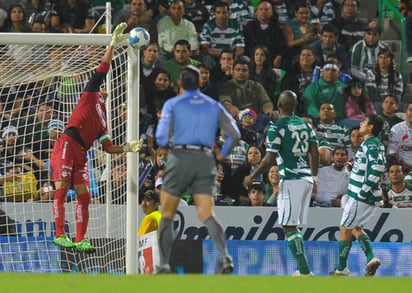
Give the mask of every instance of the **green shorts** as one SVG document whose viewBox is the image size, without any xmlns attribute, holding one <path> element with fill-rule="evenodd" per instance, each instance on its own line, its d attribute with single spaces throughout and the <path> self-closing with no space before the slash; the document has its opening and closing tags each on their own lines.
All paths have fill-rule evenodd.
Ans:
<svg viewBox="0 0 412 293">
<path fill-rule="evenodd" d="M 192 194 L 207 194 L 212 196 L 215 192 L 216 164 L 212 152 L 206 152 L 194 150 L 190 150 L 178 149 L 179 150 L 174 150 L 168 155 L 165 167 L 165 173 L 162 178 L 162 189 L 172 195 L 181 196 L 190 186 Z"/>
</svg>

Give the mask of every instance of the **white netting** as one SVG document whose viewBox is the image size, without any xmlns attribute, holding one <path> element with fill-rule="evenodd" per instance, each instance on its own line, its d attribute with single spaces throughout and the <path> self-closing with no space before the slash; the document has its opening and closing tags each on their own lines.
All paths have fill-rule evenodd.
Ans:
<svg viewBox="0 0 412 293">
<path fill-rule="evenodd" d="M 49 130 L 49 122 L 53 120 L 50 125 L 58 128 L 61 122 L 66 123 L 85 85 L 101 61 L 105 47 L 90 45 L 0 45 L 0 102 L 1 108 L 0 131 L 2 145 L 0 151 L 0 172 L 4 181 L 2 188 L 0 208 L 16 223 L 18 237 L 0 237 L 0 270 L 44 272 L 73 271 L 125 273 L 125 253 L 126 209 L 124 204 L 126 197 L 126 156 L 108 156 L 103 153 L 100 145 L 96 143 L 90 152 L 89 167 L 91 171 L 91 191 L 93 198 L 90 208 L 90 218 L 87 236 L 98 247 L 96 255 L 88 256 L 65 252 L 54 246 L 51 241 L 54 236 L 54 223 L 51 206 L 52 191 L 53 185 L 46 170 L 53 142 L 51 138 L 54 134 Z M 113 139 L 116 144 L 124 144 L 126 133 L 126 89 L 127 58 L 126 47 L 116 49 L 106 87 L 110 90 L 107 102 L 108 117 Z M 75 194 L 70 192 L 66 206 L 66 229 L 71 237 L 75 237 Z M 0 234 L 6 226 L 0 222 Z"/>
</svg>

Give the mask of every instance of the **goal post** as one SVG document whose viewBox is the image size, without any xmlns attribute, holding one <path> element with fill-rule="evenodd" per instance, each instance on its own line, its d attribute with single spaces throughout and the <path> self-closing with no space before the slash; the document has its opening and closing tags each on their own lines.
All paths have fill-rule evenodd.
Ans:
<svg viewBox="0 0 412 293">
<path fill-rule="evenodd" d="M 36 159 L 47 162 L 53 142 L 50 137 L 56 123 L 66 123 L 81 94 L 85 85 L 101 61 L 105 49 L 111 38 L 111 34 L 72 34 L 0 33 L 0 105 L 1 109 L 0 132 L 2 143 L 7 144 L 7 152 L 1 155 L 0 173 L 4 176 L 15 171 L 15 179 L 6 185 L 13 191 L 6 193 L 4 184 L 2 190 L 0 208 L 6 211 L 8 217 L 16 221 L 18 237 L 2 237 L 0 244 L 0 269 L 6 266 L 21 271 L 49 272 L 50 268 L 38 261 L 32 260 L 48 258 L 49 263 L 56 263 L 56 248 L 44 243 L 54 237 L 54 226 L 51 203 L 53 185 L 45 170 L 38 165 Z M 117 155 L 107 156 L 97 142 L 88 153 L 88 162 L 90 170 L 92 201 L 90 208 L 89 228 L 86 236 L 98 247 L 96 255 L 79 256 L 71 252 L 61 251 L 59 260 L 67 265 L 63 270 L 74 271 L 137 274 L 138 186 L 138 154 L 130 153 L 125 156 Z M 122 144 L 139 137 L 139 54 L 125 44 L 115 50 L 110 72 L 106 79 L 106 87 L 108 95 L 106 102 L 109 128 L 115 144 Z M 75 236 L 75 225 L 74 218 L 76 197 L 71 192 L 66 207 L 66 224 L 70 238 Z M 31 182 L 37 188 L 16 188 L 25 184 L 21 179 L 23 171 L 35 175 Z M 15 260 L 12 255 L 27 248 L 27 254 Z M 16 131 L 15 141 L 11 142 L 4 133 Z M 16 251 L 9 250 L 18 246 Z M 35 250 L 36 257 L 31 257 Z"/>
</svg>

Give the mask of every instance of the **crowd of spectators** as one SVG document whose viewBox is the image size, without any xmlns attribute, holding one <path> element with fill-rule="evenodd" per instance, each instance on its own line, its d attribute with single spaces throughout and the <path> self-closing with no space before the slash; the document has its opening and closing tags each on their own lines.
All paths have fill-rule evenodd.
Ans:
<svg viewBox="0 0 412 293">
<path fill-rule="evenodd" d="M 146 143 L 139 156 L 142 171 L 151 159 L 153 166 L 142 186 L 142 192 L 160 187 L 161 177 L 168 150 L 157 147 L 154 137 L 157 122 L 164 102 L 179 93 L 178 77 L 181 69 L 190 64 L 199 67 L 201 74 L 200 90 L 220 102 L 237 121 L 243 138 L 220 166 L 217 179 L 216 205 L 250 205 L 252 190 L 247 190 L 242 186 L 243 178 L 252 171 L 264 156 L 266 129 L 278 118 L 277 97 L 281 90 L 288 89 L 295 91 L 300 101 L 295 113 L 309 120 L 318 137 L 322 164 L 319 181 L 324 175 L 329 184 L 319 184 L 313 195 L 313 203 L 317 206 L 340 206 L 348 171 L 361 141 L 358 127 L 366 112 L 378 113 L 386 120 L 381 138 L 390 153 L 398 155 L 397 160 L 411 164 L 411 151 L 398 146 L 407 139 L 398 133 L 412 131 L 412 108 L 404 94 L 405 85 L 389 45 L 381 40 L 382 30 L 374 19 L 361 18 L 361 0 L 265 0 L 249 2 L 245 0 L 176 0 L 160 1 L 130 0 L 121 7 L 122 1 L 113 1 L 113 28 L 120 22 L 127 22 L 129 31 L 135 27 L 143 27 L 151 33 L 151 44 L 143 50 L 140 67 L 141 99 L 141 117 L 145 117 L 145 123 L 141 123 L 140 132 Z M 97 33 L 101 11 L 97 8 L 106 1 L 90 0 L 16 0 L 0 2 L 0 32 Z M 47 162 L 53 140 L 49 140 L 51 131 L 61 131 L 49 104 L 43 103 L 31 111 L 36 113 L 24 135 L 31 135 L 38 144 L 33 146 L 33 153 L 28 155 L 24 150 L 17 150 L 21 163 L 25 160 Z M 14 125 L 13 129 L 8 128 L 14 111 L 18 111 L 20 97 L 8 95 L 1 102 L 2 117 L 1 124 L 2 145 L 0 151 L 2 162 L 7 161 L 8 151 L 15 153 L 23 125 Z M 252 200 L 267 205 L 276 205 L 276 195 L 279 182 L 279 171 L 276 166 L 258 180 L 265 184 L 265 193 L 258 183 L 259 200 Z M 35 200 L 42 198 L 50 200 L 52 186 L 42 185 L 48 171 L 40 164 L 34 164 L 33 168 L 41 189 Z M 111 185 L 124 185 L 125 169 L 121 167 L 124 158 L 115 158 L 106 179 L 116 176 Z M 409 19 L 412 9 L 408 1 L 401 1 L 402 13 Z M 127 105 L 121 104 L 119 116 L 125 126 Z M 216 140 L 217 149 L 225 139 L 224 133 L 219 133 Z M 1 170 L 5 183 L 11 179 L 6 167 Z M 396 131 L 401 141 L 391 141 L 392 131 Z M 125 196 L 113 199 L 113 203 L 125 203 Z M 189 189 L 184 197 L 189 205 L 191 198 Z M 393 176 L 388 176 L 385 183 L 392 183 Z M 340 184 L 331 184 L 332 175 Z M 402 208 L 408 204 L 395 204 Z M 412 203 L 412 197 L 404 199 Z"/>
</svg>

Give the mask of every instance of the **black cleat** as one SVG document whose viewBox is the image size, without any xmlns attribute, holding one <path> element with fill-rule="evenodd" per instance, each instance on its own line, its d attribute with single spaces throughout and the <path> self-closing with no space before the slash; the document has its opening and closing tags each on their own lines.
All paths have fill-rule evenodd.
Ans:
<svg viewBox="0 0 412 293">
<path fill-rule="evenodd" d="M 218 267 L 216 274 L 230 274 L 233 272 L 234 266 L 233 261 L 231 256 L 225 256 L 223 260 L 222 258 L 219 262 Z"/>
</svg>

